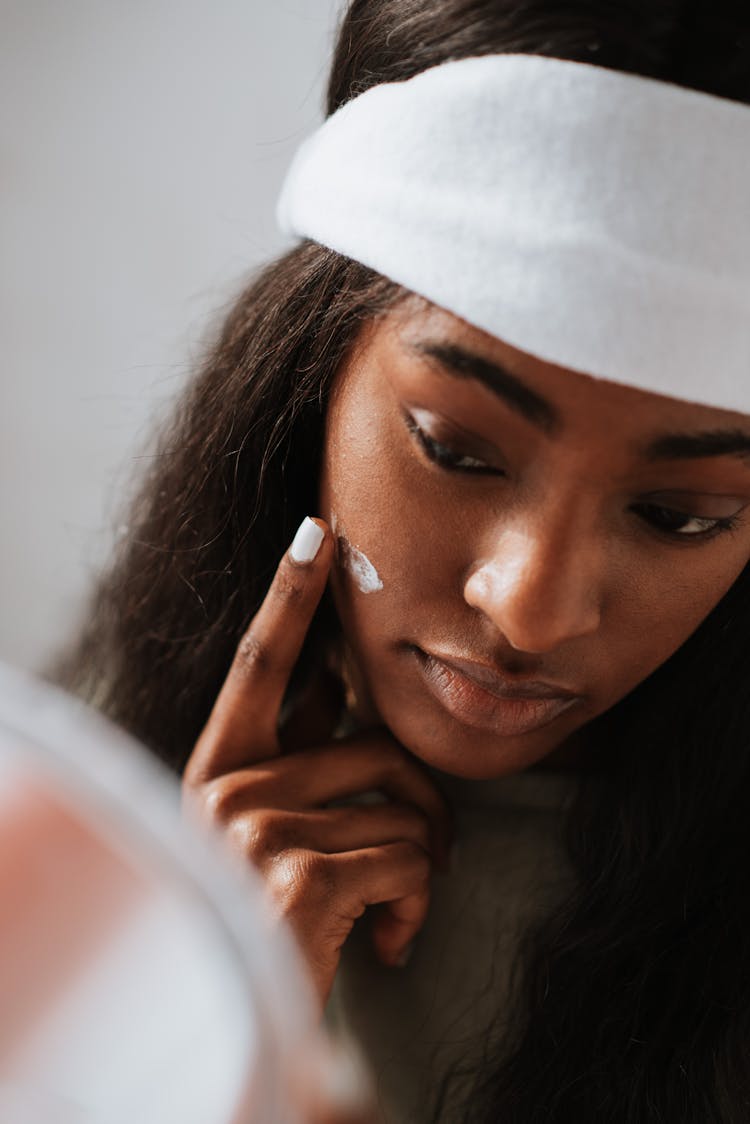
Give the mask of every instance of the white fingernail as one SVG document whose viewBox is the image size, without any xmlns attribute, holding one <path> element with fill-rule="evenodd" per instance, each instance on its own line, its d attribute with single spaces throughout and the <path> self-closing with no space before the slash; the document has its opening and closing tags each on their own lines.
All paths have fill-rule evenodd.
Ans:
<svg viewBox="0 0 750 1124">
<path fill-rule="evenodd" d="M 325 532 L 310 518 L 306 517 L 301 524 L 294 538 L 289 551 L 291 557 L 297 564 L 308 564 L 314 560 L 325 537 Z"/>
</svg>

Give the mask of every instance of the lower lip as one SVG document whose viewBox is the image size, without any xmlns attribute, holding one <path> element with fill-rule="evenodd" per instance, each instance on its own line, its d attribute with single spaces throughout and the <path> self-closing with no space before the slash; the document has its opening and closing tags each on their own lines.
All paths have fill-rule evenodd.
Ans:
<svg viewBox="0 0 750 1124">
<path fill-rule="evenodd" d="M 578 702 L 579 698 L 505 698 L 496 696 L 450 665 L 419 650 L 416 654 L 426 686 L 439 703 L 457 720 L 472 727 L 491 731 L 500 736 L 517 736 L 535 731 L 550 724 Z"/>
</svg>

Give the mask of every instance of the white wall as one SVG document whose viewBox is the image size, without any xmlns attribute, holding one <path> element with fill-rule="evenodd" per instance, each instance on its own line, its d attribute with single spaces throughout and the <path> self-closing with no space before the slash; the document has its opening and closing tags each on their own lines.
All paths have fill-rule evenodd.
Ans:
<svg viewBox="0 0 750 1124">
<path fill-rule="evenodd" d="M 0 658 L 32 668 L 41 664 L 69 632 L 95 568 L 108 551 L 118 495 L 132 474 L 135 452 L 157 408 L 177 392 L 212 311 L 222 306 L 250 269 L 284 247 L 274 226 L 273 206 L 283 172 L 298 141 L 319 122 L 326 69 L 340 2 L 330 0 L 8 0 L 0 1 L 0 460 Z"/>
</svg>

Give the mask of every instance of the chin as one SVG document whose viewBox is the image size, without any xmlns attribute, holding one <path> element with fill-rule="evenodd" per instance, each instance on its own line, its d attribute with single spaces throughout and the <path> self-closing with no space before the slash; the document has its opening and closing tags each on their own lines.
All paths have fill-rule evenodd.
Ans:
<svg viewBox="0 0 750 1124">
<path fill-rule="evenodd" d="M 425 764 L 450 775 L 473 780 L 491 780 L 516 773 L 531 767 L 552 754 L 561 744 L 562 736 L 551 729 L 541 729 L 526 735 L 511 737 L 502 737 L 487 731 L 471 729 L 449 718 L 444 719 L 419 713 L 412 715 L 401 710 L 400 714 L 383 715 L 383 719 L 397 740 L 413 755 Z"/>
<path fill-rule="evenodd" d="M 565 703 L 534 700 L 499 699 L 479 690 L 467 689 L 464 684 L 460 691 L 431 691 L 415 671 L 414 659 L 406 661 L 383 661 L 373 666 L 358 664 L 365 672 L 362 683 L 372 716 L 383 723 L 401 745 L 422 762 L 447 774 L 474 780 L 495 779 L 528 769 L 553 754 L 590 716 L 581 698 Z"/>
</svg>

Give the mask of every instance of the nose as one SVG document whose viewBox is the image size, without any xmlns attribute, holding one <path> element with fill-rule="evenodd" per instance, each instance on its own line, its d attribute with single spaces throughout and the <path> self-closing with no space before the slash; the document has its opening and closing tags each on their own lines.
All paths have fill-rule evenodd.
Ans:
<svg viewBox="0 0 750 1124">
<path fill-rule="evenodd" d="M 600 626 L 603 577 L 602 549 L 593 541 L 579 536 L 555 534 L 551 528 L 517 526 L 504 528 L 489 552 L 472 566 L 464 587 L 465 601 L 491 621 L 515 650 L 539 654 L 551 651 L 566 642 L 595 632 Z"/>
</svg>

